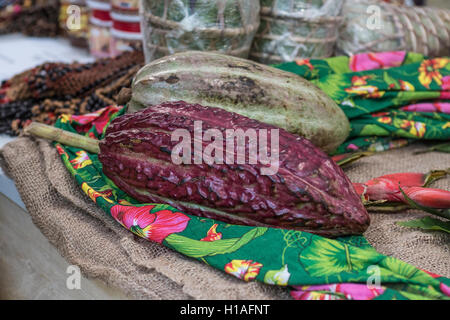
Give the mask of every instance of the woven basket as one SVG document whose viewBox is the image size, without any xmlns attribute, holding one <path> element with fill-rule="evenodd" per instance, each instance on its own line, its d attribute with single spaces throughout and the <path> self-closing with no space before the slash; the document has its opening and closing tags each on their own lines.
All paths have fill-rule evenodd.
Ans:
<svg viewBox="0 0 450 320">
<path fill-rule="evenodd" d="M 259 25 L 259 0 L 201 0 L 193 1 L 183 0 L 179 1 L 163 0 L 141 0 L 141 26 L 144 36 L 144 51 L 147 62 L 178 52 L 190 50 L 213 51 L 246 58 L 250 49 L 251 43 Z"/>
<path fill-rule="evenodd" d="M 338 36 L 337 31 L 342 18 L 338 15 L 343 0 L 263 0 L 261 2 L 260 20 L 261 20 L 259 29 L 255 37 L 250 54 L 251 58 L 263 63 L 270 64 L 292 61 L 298 58 L 323 58 L 332 56 Z"/>
<path fill-rule="evenodd" d="M 450 10 L 427 7 L 409 7 L 364 0 L 346 0 L 343 9 L 345 20 L 340 31 L 340 35 L 337 46 L 339 52 L 349 55 L 365 52 L 393 51 L 402 50 L 420 53 L 430 57 L 450 55 Z M 379 28 L 372 27 L 368 28 L 368 21 L 373 24 L 374 12 L 367 13 L 370 5 L 379 7 L 381 13 L 380 18 Z"/>
</svg>

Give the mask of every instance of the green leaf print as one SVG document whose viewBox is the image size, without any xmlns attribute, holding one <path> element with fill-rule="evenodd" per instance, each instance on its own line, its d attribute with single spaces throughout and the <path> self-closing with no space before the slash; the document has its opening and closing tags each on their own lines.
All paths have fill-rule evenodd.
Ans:
<svg viewBox="0 0 450 320">
<path fill-rule="evenodd" d="M 191 257 L 198 258 L 234 252 L 251 241 L 263 235 L 268 229 L 264 227 L 256 227 L 251 229 L 240 238 L 235 238 L 212 241 L 202 241 L 189 238 L 176 234 L 169 235 L 165 240 L 168 245 L 177 251 Z"/>
<path fill-rule="evenodd" d="M 433 279 L 430 275 L 423 271 L 407 263 L 392 257 L 387 256 L 382 260 L 380 261 L 379 265 L 382 269 L 381 272 L 382 276 L 388 276 L 395 275 L 412 281 L 416 281 L 418 284 L 423 283 L 433 283 L 439 284 L 439 281 Z"/>
<path fill-rule="evenodd" d="M 369 136 L 373 135 L 384 136 L 389 135 L 389 131 L 385 129 L 378 125 L 374 124 L 366 124 L 361 130 L 358 135 L 363 136 Z"/>
<path fill-rule="evenodd" d="M 348 64 L 348 57 L 346 56 L 336 56 L 338 57 L 334 57 L 326 59 L 327 62 L 329 66 L 334 73 L 342 74 L 343 73 L 351 72 L 351 71 Z"/>
<path fill-rule="evenodd" d="M 318 277 L 337 274 L 343 272 L 366 272 L 367 267 L 377 262 L 380 258 L 380 254 L 373 249 L 366 247 L 363 249 L 345 244 L 335 240 L 323 238 L 313 237 L 310 245 L 303 250 L 300 255 L 300 260 L 306 271 L 312 276 Z"/>
<path fill-rule="evenodd" d="M 388 84 L 389 88 L 396 90 L 400 89 L 400 85 L 397 80 L 392 77 L 386 72 L 383 73 L 383 78 L 384 82 Z"/>
<path fill-rule="evenodd" d="M 343 90 L 346 88 L 351 87 L 351 81 L 346 75 L 342 74 L 333 74 L 311 81 L 330 96 L 335 102 L 341 101 L 347 97 L 348 97 L 348 93 Z"/>
</svg>

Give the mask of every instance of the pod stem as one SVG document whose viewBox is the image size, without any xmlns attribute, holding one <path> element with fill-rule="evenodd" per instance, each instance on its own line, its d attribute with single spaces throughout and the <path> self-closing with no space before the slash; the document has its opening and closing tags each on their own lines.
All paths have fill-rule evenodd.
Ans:
<svg viewBox="0 0 450 320">
<path fill-rule="evenodd" d="M 42 138 L 49 140 L 58 142 L 62 144 L 83 149 L 92 153 L 99 153 L 99 142 L 98 140 L 87 137 L 74 133 L 51 126 L 37 122 L 33 122 L 23 130 L 25 133 Z"/>
</svg>

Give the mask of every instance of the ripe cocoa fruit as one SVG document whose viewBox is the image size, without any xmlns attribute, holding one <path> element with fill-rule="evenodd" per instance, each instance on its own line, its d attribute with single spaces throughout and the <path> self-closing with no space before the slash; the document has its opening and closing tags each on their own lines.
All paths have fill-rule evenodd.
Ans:
<svg viewBox="0 0 450 320">
<path fill-rule="evenodd" d="M 149 107 L 138 112 L 124 115 L 113 120 L 106 131 L 105 137 L 100 143 L 99 159 L 102 163 L 104 173 L 121 189 L 139 201 L 146 203 L 166 203 L 188 214 L 211 218 L 235 224 L 278 227 L 305 231 L 326 236 L 337 236 L 363 233 L 369 225 L 369 217 L 352 184 L 338 165 L 322 151 L 306 139 L 271 125 L 234 113 L 219 108 L 209 107 L 178 101 Z M 209 129 L 216 129 L 225 136 L 228 129 L 257 130 L 266 129 L 272 139 L 273 130 L 278 130 L 279 142 L 277 172 L 270 175 L 262 175 L 262 169 L 268 166 L 262 163 L 250 164 L 250 150 L 252 146 L 249 140 L 245 140 L 246 162 L 242 164 L 230 163 L 195 163 L 195 152 L 189 153 L 187 158 L 191 164 L 173 162 L 172 154 L 180 141 L 172 139 L 175 129 L 182 129 L 195 137 L 195 121 L 201 121 L 203 130 L 200 142 L 203 151 L 210 144 L 204 139 L 204 133 Z M 236 145 L 231 149 L 227 148 L 225 138 L 215 151 L 214 156 L 223 151 L 227 155 L 237 160 L 238 150 Z M 191 150 L 196 150 L 195 139 L 189 142 Z M 270 138 L 269 149 L 274 145 Z"/>
</svg>

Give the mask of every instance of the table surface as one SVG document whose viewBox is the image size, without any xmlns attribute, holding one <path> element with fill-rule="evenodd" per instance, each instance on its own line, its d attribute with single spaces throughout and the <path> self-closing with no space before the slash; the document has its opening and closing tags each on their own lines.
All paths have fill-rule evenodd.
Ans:
<svg viewBox="0 0 450 320">
<path fill-rule="evenodd" d="M 0 169 L 0 268 L 0 299 L 128 299 L 120 289 L 108 287 L 101 281 L 80 276 L 80 288 L 70 288 L 67 284 L 73 272 L 69 264 L 33 223 L 12 180 Z M 72 47 L 66 39 L 42 38 L 25 37 L 19 34 L 0 35 L 0 80 L 8 79 L 16 74 L 48 61 L 69 63 L 74 61 L 89 62 L 94 60 L 86 50 Z M 16 138 L 5 135 L 0 135 L 0 148 Z"/>
<path fill-rule="evenodd" d="M 5 196 L 0 193 L 0 290 L 0 299 L 73 299 L 82 300 L 105 299 L 127 299 L 126 295 L 119 289 L 108 286 L 100 280 L 87 278 L 80 274 L 76 281 L 73 277 L 78 270 L 62 257 L 56 249 L 33 223 L 30 215 Z"/>
</svg>

